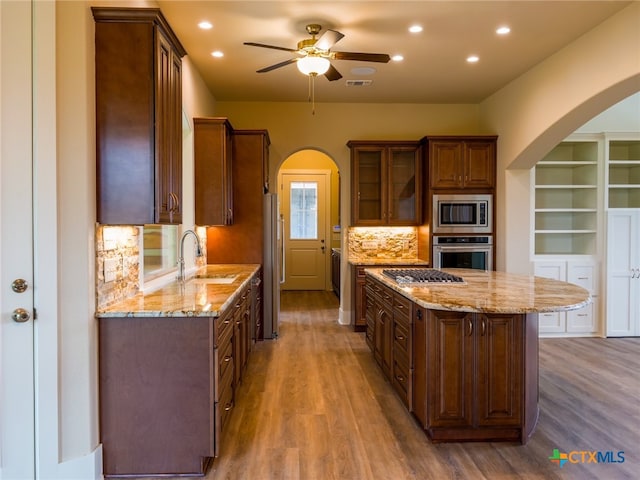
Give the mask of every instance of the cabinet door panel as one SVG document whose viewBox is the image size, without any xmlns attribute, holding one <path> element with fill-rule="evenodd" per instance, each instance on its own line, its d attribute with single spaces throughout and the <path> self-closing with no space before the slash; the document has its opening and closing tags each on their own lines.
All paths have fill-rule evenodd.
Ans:
<svg viewBox="0 0 640 480">
<path fill-rule="evenodd" d="M 428 386 L 427 390 L 429 425 L 433 427 L 460 426 L 470 426 L 472 422 L 473 391 L 472 386 L 473 349 L 472 336 L 473 329 L 472 316 L 468 314 L 458 312 L 430 311 L 428 313 L 428 326 L 429 358 L 427 370 L 428 374 Z"/>
<path fill-rule="evenodd" d="M 430 182 L 432 188 L 456 188 L 462 186 L 462 180 L 461 175 L 463 168 L 462 159 L 463 143 L 458 141 L 434 141 L 430 146 L 429 162 L 430 166 Z"/>
<path fill-rule="evenodd" d="M 521 421 L 521 409 L 523 362 L 522 327 L 524 320 L 521 315 L 478 315 L 476 323 L 476 336 L 478 340 L 477 405 L 477 422 L 478 426 L 501 425 L 519 425 Z"/>
<path fill-rule="evenodd" d="M 596 318 L 593 312 L 597 312 L 597 298 L 594 297 L 592 303 L 580 309 L 566 312 L 567 327 L 566 325 L 567 332 L 574 333 L 590 333 L 598 331 L 595 324 Z"/>
<path fill-rule="evenodd" d="M 495 166 L 495 142 L 466 142 L 465 149 L 464 182 L 464 186 L 468 188 L 494 188 Z"/>
</svg>

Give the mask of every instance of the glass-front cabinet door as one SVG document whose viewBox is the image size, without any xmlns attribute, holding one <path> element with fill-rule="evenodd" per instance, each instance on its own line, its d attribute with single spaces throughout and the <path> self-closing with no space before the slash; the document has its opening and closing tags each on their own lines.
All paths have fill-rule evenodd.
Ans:
<svg viewBox="0 0 640 480">
<path fill-rule="evenodd" d="M 385 198 L 383 186 L 386 181 L 384 165 L 384 148 L 368 147 L 358 147 L 353 153 L 352 170 L 352 196 L 352 221 L 354 225 L 379 225 L 384 224 L 386 213 L 384 208 Z"/>
<path fill-rule="evenodd" d="M 420 203 L 420 183 L 416 181 L 419 176 L 418 170 L 420 166 L 418 151 L 411 147 L 396 147 L 388 149 L 389 177 L 389 214 L 388 223 L 395 225 L 410 225 L 419 223 Z"/>
<path fill-rule="evenodd" d="M 367 226 L 400 225 L 415 225 L 419 223 L 421 213 L 420 146 L 418 142 L 385 142 L 351 141 L 347 144 L 351 149 L 352 181 L 352 225 Z"/>
</svg>

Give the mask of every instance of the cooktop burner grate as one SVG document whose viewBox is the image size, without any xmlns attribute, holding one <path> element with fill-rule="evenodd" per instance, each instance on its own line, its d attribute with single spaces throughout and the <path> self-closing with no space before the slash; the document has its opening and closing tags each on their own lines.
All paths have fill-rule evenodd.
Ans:
<svg viewBox="0 0 640 480">
<path fill-rule="evenodd" d="M 416 284 L 439 283 L 464 283 L 463 278 L 455 275 L 444 272 L 440 270 L 427 268 L 396 268 L 392 269 L 384 269 L 382 274 L 394 280 L 399 284 Z"/>
</svg>

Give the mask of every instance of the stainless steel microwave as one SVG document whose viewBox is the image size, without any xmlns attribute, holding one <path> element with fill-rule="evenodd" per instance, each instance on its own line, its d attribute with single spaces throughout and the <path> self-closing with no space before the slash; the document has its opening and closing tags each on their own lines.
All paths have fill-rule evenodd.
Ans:
<svg viewBox="0 0 640 480">
<path fill-rule="evenodd" d="M 492 233 L 493 229 L 492 216 L 493 207 L 492 202 L 493 196 L 489 194 L 441 194 L 433 196 L 433 234 L 441 234 Z"/>
</svg>

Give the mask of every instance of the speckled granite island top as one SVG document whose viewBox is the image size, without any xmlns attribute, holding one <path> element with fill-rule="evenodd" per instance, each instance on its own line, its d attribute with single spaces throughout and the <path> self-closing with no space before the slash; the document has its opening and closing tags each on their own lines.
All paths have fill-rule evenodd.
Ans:
<svg viewBox="0 0 640 480">
<path fill-rule="evenodd" d="M 512 274 L 504 272 L 469 269 L 441 269 L 444 271 L 462 277 L 465 283 L 430 284 L 423 286 L 402 286 L 383 274 L 381 268 L 367 268 L 367 273 L 426 309 L 468 312 L 499 313 L 536 313 L 575 310 L 589 304 L 591 300 L 590 293 L 581 287 L 565 282 L 540 277 Z"/>
<path fill-rule="evenodd" d="M 186 282 L 174 281 L 158 289 L 148 292 L 141 292 L 130 298 L 96 312 L 96 318 L 124 317 L 216 317 L 230 305 L 236 293 L 245 287 L 252 277 L 260 268 L 260 264 L 229 264 L 225 265 L 208 265 L 197 270 L 193 276 L 187 278 Z"/>
</svg>

